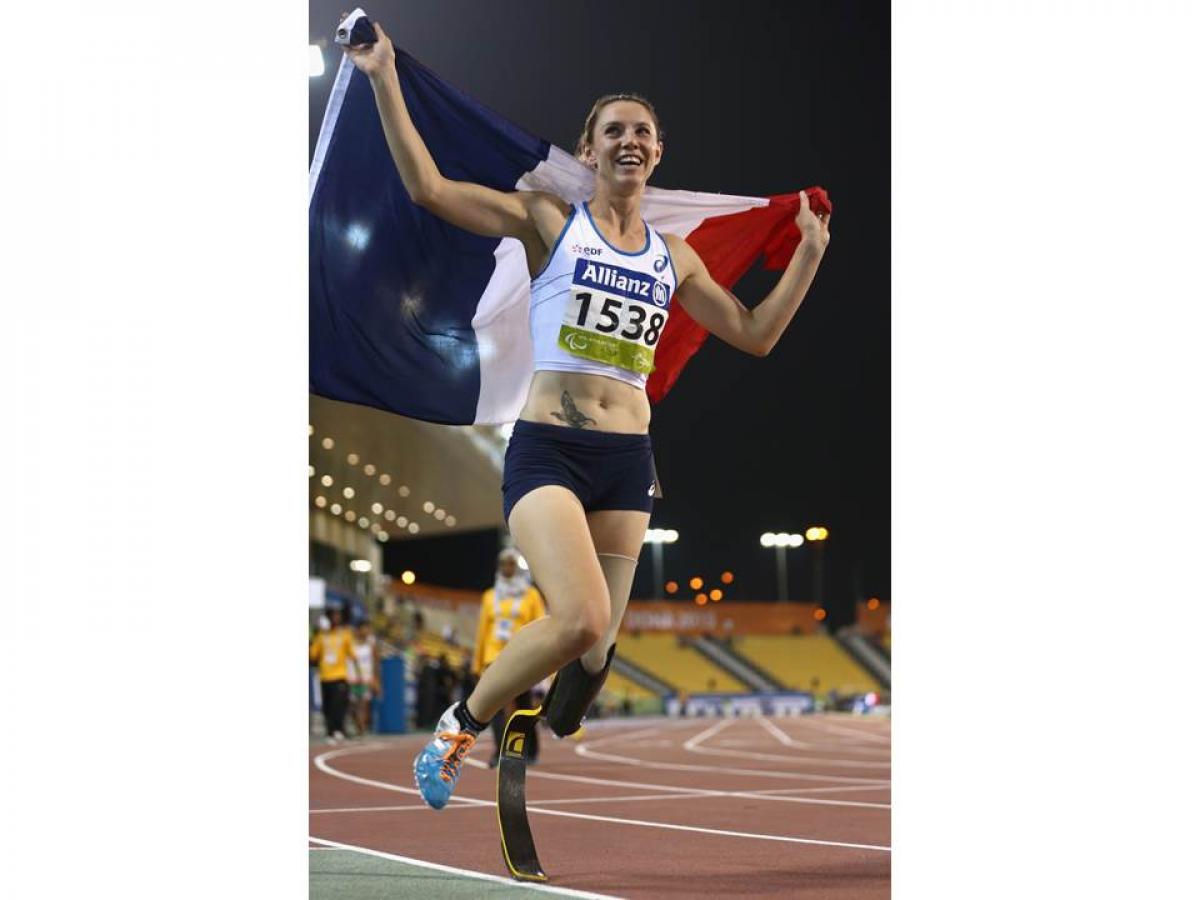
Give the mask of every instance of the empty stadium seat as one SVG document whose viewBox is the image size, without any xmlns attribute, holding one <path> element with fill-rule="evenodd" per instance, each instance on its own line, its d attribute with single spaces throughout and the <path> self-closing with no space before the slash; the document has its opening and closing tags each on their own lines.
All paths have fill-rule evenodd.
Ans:
<svg viewBox="0 0 1200 900">
<path fill-rule="evenodd" d="M 770 674 L 789 689 L 811 690 L 814 677 L 819 679 L 818 691 L 823 693 L 835 688 L 840 694 L 863 693 L 882 690 L 880 686 L 833 638 L 826 635 L 803 635 L 742 636 L 734 639 L 734 649 Z"/>
<path fill-rule="evenodd" d="M 682 689 L 690 693 L 717 692 L 747 692 L 749 687 L 714 664 L 696 650 L 688 646 L 680 646 L 678 637 L 673 634 L 642 633 L 622 635 L 618 641 L 617 655 L 677 689 Z"/>
</svg>

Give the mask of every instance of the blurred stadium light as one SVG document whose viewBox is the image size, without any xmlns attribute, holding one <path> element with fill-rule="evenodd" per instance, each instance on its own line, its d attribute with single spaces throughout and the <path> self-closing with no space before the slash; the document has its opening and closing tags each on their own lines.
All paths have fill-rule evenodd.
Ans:
<svg viewBox="0 0 1200 900">
<path fill-rule="evenodd" d="M 805 542 L 805 537 L 799 534 L 767 532 L 760 536 L 760 543 L 765 548 L 775 548 L 776 554 L 777 582 L 777 598 L 779 602 L 787 602 L 787 572 L 786 549 L 800 547 Z"/>
<path fill-rule="evenodd" d="M 663 544 L 675 543 L 679 537 L 678 531 L 674 529 L 651 528 L 647 530 L 644 539 L 644 544 L 650 544 L 652 549 L 654 572 L 655 597 L 661 599 L 659 593 L 662 589 L 663 583 Z"/>
</svg>

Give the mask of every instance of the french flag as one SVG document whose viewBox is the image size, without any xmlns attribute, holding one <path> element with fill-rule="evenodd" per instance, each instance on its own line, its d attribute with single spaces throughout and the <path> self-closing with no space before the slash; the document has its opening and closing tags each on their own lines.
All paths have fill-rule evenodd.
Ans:
<svg viewBox="0 0 1200 900">
<path fill-rule="evenodd" d="M 415 205 L 406 193 L 387 146 L 368 79 L 343 57 L 328 103 L 310 171 L 310 391 L 323 397 L 370 406 L 420 420 L 449 424 L 500 424 L 516 421 L 532 377 L 532 341 L 528 324 L 530 286 L 523 246 L 516 240 L 479 237 L 451 225 Z M 396 64 L 409 113 L 444 176 L 504 190 L 543 190 L 576 204 L 593 196 L 595 174 L 568 153 L 528 133 L 451 86 L 398 48 Z M 717 282 L 729 289 L 760 256 L 769 268 L 785 268 L 801 236 L 793 221 L 800 204 L 796 193 L 761 198 L 647 188 L 642 215 L 655 229 L 685 238 L 698 253 Z M 657 350 L 647 390 L 654 403 L 663 398 L 708 334 L 675 305 Z M 814 211 L 830 209 L 823 189 L 808 189 Z"/>
</svg>

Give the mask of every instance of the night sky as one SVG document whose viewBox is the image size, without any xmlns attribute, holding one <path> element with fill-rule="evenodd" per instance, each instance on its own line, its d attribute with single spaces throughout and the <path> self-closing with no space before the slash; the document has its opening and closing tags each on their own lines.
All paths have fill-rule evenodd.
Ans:
<svg viewBox="0 0 1200 900">
<path fill-rule="evenodd" d="M 666 548 L 666 577 L 682 581 L 698 573 L 710 587 L 725 568 L 736 574 L 727 599 L 775 600 L 775 555 L 758 544 L 763 531 L 798 531 L 817 523 L 830 528 L 825 571 L 829 625 L 850 620 L 853 600 L 874 596 L 890 602 L 890 45 L 888 4 L 873 2 L 650 2 L 630 6 L 557 0 L 487 3 L 474 0 L 375 0 L 363 8 L 383 25 L 394 42 L 449 81 L 529 130 L 570 151 L 593 99 L 606 92 L 637 91 L 654 102 L 666 133 L 664 158 L 651 183 L 663 187 L 759 196 L 824 185 L 834 205 L 832 239 L 813 288 L 781 341 L 767 359 L 754 359 L 710 337 L 653 415 L 651 433 L 665 498 L 656 505 L 652 526 L 678 529 L 681 541 Z M 425 581 L 479 589 L 490 582 L 497 534 L 389 543 L 384 568 L 413 567 Z M 812 549 L 789 551 L 789 594 L 793 600 L 813 599 Z M 332 30 L 347 4 L 310 0 L 310 41 L 331 46 Z M 310 79 L 310 158 L 337 58 L 327 49 L 325 76 Z M 766 295 L 778 274 L 752 270 L 734 291 L 750 307 Z M 649 550 L 642 556 L 634 596 L 653 594 Z"/>
</svg>

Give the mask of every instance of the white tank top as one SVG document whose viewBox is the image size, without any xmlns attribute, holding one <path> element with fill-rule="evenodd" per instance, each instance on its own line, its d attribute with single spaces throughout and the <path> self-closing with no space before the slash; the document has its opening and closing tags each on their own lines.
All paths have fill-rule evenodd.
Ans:
<svg viewBox="0 0 1200 900">
<path fill-rule="evenodd" d="M 552 370 L 604 375 L 643 389 L 653 366 L 654 353 L 668 317 L 677 281 L 669 250 L 662 236 L 644 223 L 647 239 L 643 250 L 631 253 L 615 249 L 598 231 L 585 202 L 573 207 L 544 267 L 531 282 L 530 322 L 534 354 L 534 371 Z"/>
</svg>

